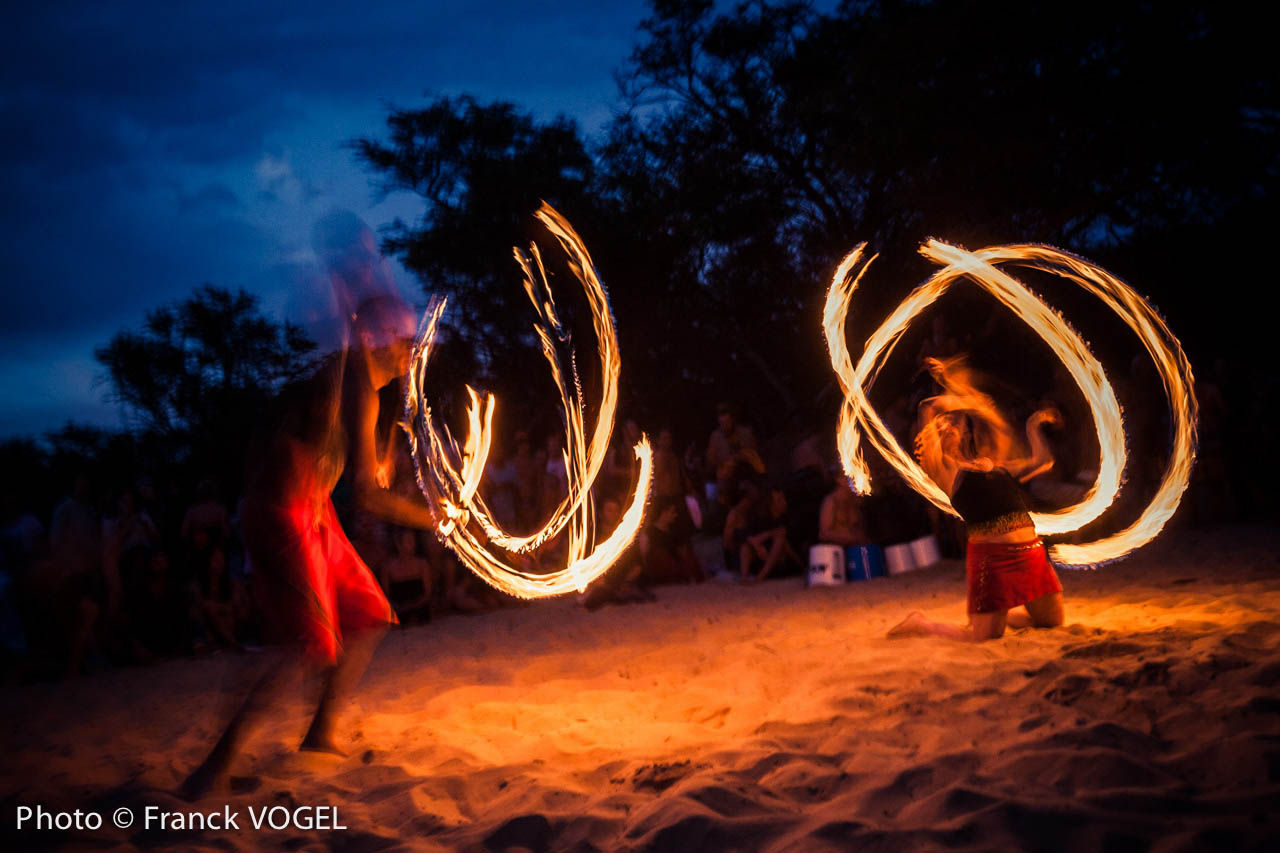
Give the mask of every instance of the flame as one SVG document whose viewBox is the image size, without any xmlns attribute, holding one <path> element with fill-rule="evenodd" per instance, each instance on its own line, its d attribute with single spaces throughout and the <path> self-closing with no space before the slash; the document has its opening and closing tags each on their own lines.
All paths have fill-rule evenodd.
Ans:
<svg viewBox="0 0 1280 853">
<path fill-rule="evenodd" d="M 545 202 L 536 214 L 569 257 L 569 268 L 585 289 L 597 342 L 602 374 L 602 397 L 593 432 L 588 442 L 581 388 L 572 356 L 568 373 L 562 369 L 557 342 L 566 342 L 538 245 L 531 243 L 529 252 L 513 251 L 525 275 L 524 287 L 538 317 L 533 327 L 556 385 L 565 417 L 565 457 L 568 491 L 542 528 L 529 536 L 512 536 L 497 524 L 477 491 L 492 442 L 493 395 L 481 396 L 468 385 L 468 432 L 461 451 L 446 427 L 442 434 L 436 427 L 424 393 L 426 372 L 445 300 L 435 300 L 428 309 L 417 338 L 405 391 L 406 423 L 419 486 L 437 514 L 437 533 L 468 567 L 492 586 L 523 599 L 580 591 L 607 570 L 634 540 L 641 524 L 652 471 L 652 451 L 645 435 L 633 448 L 641 465 L 635 491 L 616 529 L 589 553 L 593 526 L 589 490 L 605 460 L 616 414 L 620 362 L 616 332 L 604 290 L 585 246 L 566 220 Z M 512 554 L 528 553 L 567 529 L 568 552 L 566 568 L 546 574 L 527 573 L 490 550 L 490 545 Z"/>
<path fill-rule="evenodd" d="M 920 247 L 921 254 L 943 266 L 903 301 L 867 341 L 856 368 L 844 340 L 844 325 L 854 292 L 875 255 L 863 262 L 865 243 L 857 245 L 837 268 L 825 303 L 823 324 L 832 363 L 845 395 L 836 437 L 844 470 L 858 493 L 870 493 L 870 475 L 861 451 L 861 433 L 918 493 L 946 512 L 957 515 L 947 496 L 893 437 L 867 400 L 866 393 L 892 350 L 915 317 L 959 279 L 967 276 L 1008 307 L 1047 343 L 1077 383 L 1088 402 L 1101 449 L 1098 478 L 1078 504 L 1049 513 L 1032 513 L 1037 531 L 1044 535 L 1071 533 L 1100 516 L 1119 493 L 1126 457 L 1122 415 L 1114 392 L 1100 364 L 1066 321 L 997 265 L 1016 264 L 1066 278 L 1097 296 L 1134 330 L 1155 363 L 1170 403 L 1174 426 L 1171 459 L 1156 494 L 1138 519 L 1124 530 L 1089 544 L 1055 544 L 1048 551 L 1060 565 L 1091 566 L 1118 559 L 1155 538 L 1173 514 L 1188 484 L 1195 453 L 1197 408 L 1191 369 L 1179 343 L 1150 304 L 1125 283 L 1099 267 L 1060 250 L 1036 245 L 993 246 L 973 253 L 932 239 Z"/>
</svg>

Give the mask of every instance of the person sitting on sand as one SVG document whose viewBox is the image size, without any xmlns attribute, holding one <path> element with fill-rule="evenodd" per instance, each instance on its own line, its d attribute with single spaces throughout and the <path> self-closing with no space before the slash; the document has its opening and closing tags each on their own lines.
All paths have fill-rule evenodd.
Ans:
<svg viewBox="0 0 1280 853">
<path fill-rule="evenodd" d="M 220 546 L 214 546 L 198 569 L 194 583 L 199 605 L 198 619 L 204 626 L 207 639 L 219 647 L 240 650 L 239 627 L 249 620 L 249 602 L 242 584 L 229 572 L 225 549 Z"/>
<path fill-rule="evenodd" d="M 824 499 L 821 505 L 819 516 L 819 541 L 846 547 L 862 546 L 870 543 L 865 516 L 861 506 L 863 502 L 853 491 L 846 479 L 842 478 L 839 482 Z"/>
<path fill-rule="evenodd" d="M 774 487 L 765 488 L 762 484 L 755 483 L 746 489 L 744 497 L 730 514 L 724 539 L 728 548 L 730 542 L 737 544 L 737 566 L 741 582 L 752 583 L 765 580 L 771 573 L 785 562 L 799 562 L 787 539 L 787 506 L 785 496 L 781 489 Z M 762 564 L 759 573 L 752 574 L 753 564 L 757 560 Z"/>
<path fill-rule="evenodd" d="M 994 425 L 977 410 L 942 411 L 929 418 L 916 441 L 916 454 L 926 472 L 946 492 L 967 528 L 966 568 L 970 624 L 964 627 L 933 622 L 917 610 L 888 632 L 890 637 L 934 635 L 977 642 L 1001 637 L 1007 626 L 1059 627 L 1064 621 L 1062 587 L 1029 515 L 1020 484 L 1052 468 L 1053 460 L 1040 429 L 1044 424 L 1061 424 L 1061 417 L 1055 410 L 1041 409 L 1027 420 L 1026 433 L 1032 451 L 1029 457 L 996 457 L 981 452 L 1009 442 L 975 442 L 975 418 L 988 427 Z M 1018 606 L 1025 606 L 1026 616 L 1009 612 Z M 942 398 L 934 398 L 935 411 Z"/>
<path fill-rule="evenodd" d="M 402 625 L 416 622 L 425 623 L 430 621 L 430 608 L 432 592 L 432 573 L 429 561 L 417 553 L 417 532 L 410 528 L 399 528 L 394 535 L 396 555 L 383 564 L 380 571 L 380 580 Z"/>
<path fill-rule="evenodd" d="M 580 600 L 586 609 L 593 611 L 609 603 L 621 604 L 651 602 L 657 598 L 641 584 L 644 567 L 639 547 L 633 544 L 622 553 L 605 573 L 594 581 Z M 607 497 L 602 502 L 596 520 L 596 536 L 599 541 L 614 531 L 621 521 L 621 507 L 617 500 Z"/>
<path fill-rule="evenodd" d="M 643 576 L 649 583 L 695 583 L 705 580 L 704 572 L 693 551 L 689 528 L 680 523 L 679 513 L 684 503 L 678 498 L 667 497 L 655 501 L 639 537 Z"/>
</svg>

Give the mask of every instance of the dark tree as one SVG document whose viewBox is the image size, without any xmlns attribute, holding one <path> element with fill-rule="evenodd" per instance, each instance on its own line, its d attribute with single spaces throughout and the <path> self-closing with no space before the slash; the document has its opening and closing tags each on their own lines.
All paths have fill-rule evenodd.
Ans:
<svg viewBox="0 0 1280 853">
<path fill-rule="evenodd" d="M 1235 207 L 1272 191 L 1278 170 L 1276 83 L 1263 36 L 1248 11 L 1186 1 L 1159 4 L 956 2 L 844 2 L 833 15 L 816 15 L 804 3 L 742 3 L 730 14 L 715 15 L 711 3 L 656 3 L 624 79 L 647 141 L 669 168 L 716 161 L 719 171 L 752 178 L 748 185 L 730 180 L 724 195 L 757 194 L 761 183 L 778 184 L 787 191 L 788 219 L 802 236 L 859 237 L 889 245 L 902 230 L 961 229 L 983 239 L 1018 235 L 1082 246 L 1121 241 L 1133 231 L 1217 219 Z"/>
<path fill-rule="evenodd" d="M 819 326 L 821 299 L 841 255 L 863 239 L 883 255 L 850 320 L 853 337 L 870 330 L 930 268 L 914 254 L 920 240 L 934 235 L 972 247 L 1007 241 L 1044 241 L 1088 255 L 1135 281 L 1164 310 L 1197 362 L 1266 335 L 1261 313 L 1238 319 L 1230 299 L 1205 299 L 1204 282 L 1222 280 L 1244 289 L 1255 275 L 1248 253 L 1265 241 L 1280 164 L 1274 70 L 1266 31 L 1246 6 L 1175 1 L 1158 4 L 856 0 L 821 13 L 807 3 L 754 0 L 721 12 L 708 0 L 655 0 L 630 60 L 619 73 L 626 109 L 596 142 L 593 156 L 566 121 L 540 125 L 507 104 L 481 105 L 468 98 L 442 99 L 422 110 L 394 112 L 387 141 L 361 140 L 357 151 L 389 188 L 417 191 L 427 203 L 420 222 L 397 224 L 387 243 L 431 288 L 458 295 L 465 341 L 491 361 L 519 352 L 527 321 L 517 275 L 506 254 L 541 197 L 562 208 L 587 239 L 608 286 L 623 345 L 625 403 L 651 423 L 692 413 L 705 430 L 716 398 L 745 403 L 767 431 L 816 401 L 830 409 L 835 399 Z"/>
<path fill-rule="evenodd" d="M 111 397 L 128 408 L 141 431 L 152 434 L 168 452 L 187 453 L 208 472 L 228 466 L 238 474 L 244 444 L 265 402 L 285 382 L 308 371 L 314 346 L 295 325 L 277 323 L 260 313 L 256 295 L 204 285 L 185 301 L 151 311 L 139 331 L 121 331 L 94 354 L 106 371 Z"/>
<path fill-rule="evenodd" d="M 818 319 L 809 296 L 820 292 L 823 254 L 810 252 L 807 234 L 841 228 L 852 191 L 805 142 L 804 129 L 788 120 L 788 92 L 779 84 L 779 70 L 798 49 L 816 18 L 804 3 L 743 6 L 732 15 L 716 16 L 710 3 L 654 3 L 654 15 L 642 25 L 643 37 L 621 79 L 632 109 L 613 123 L 601 150 L 601 191 L 617 201 L 618 226 L 611 230 L 634 244 L 616 247 L 615 308 L 651 347 L 648 403 L 672 408 L 672 379 L 705 430 L 717 398 L 744 403 L 760 418 L 781 416 L 810 400 L 826 380 Z M 644 276 L 629 274 L 638 262 Z"/>
<path fill-rule="evenodd" d="M 855 332 L 867 331 L 929 268 L 912 256 L 918 241 L 934 235 L 974 247 L 1002 241 L 1046 241 L 1116 264 L 1178 321 L 1193 350 L 1234 344 L 1240 335 L 1197 340 L 1203 281 L 1216 269 L 1243 285 L 1250 278 L 1240 248 L 1262 240 L 1280 166 L 1275 80 L 1264 33 L 1246 7 L 1179 2 L 1161 4 L 850 1 L 825 15 L 804 3 L 747 2 L 720 14 L 710 2 L 683 3 L 658 1 L 622 78 L 631 109 L 614 123 L 602 151 L 601 184 L 619 203 L 621 220 L 634 222 L 649 263 L 668 263 L 664 297 L 687 303 L 720 362 L 741 365 L 738 382 L 723 374 L 706 377 L 715 387 L 746 396 L 773 388 L 767 368 L 803 400 L 822 358 L 812 350 L 822 290 L 841 255 L 862 239 L 884 254 L 878 273 L 897 287 L 866 289 L 854 317 Z M 1211 300 L 1225 322 L 1232 312 L 1228 300 Z M 1245 318 L 1245 339 L 1262 332 L 1256 319 Z"/>
<path fill-rule="evenodd" d="M 451 307 L 447 321 L 468 339 L 488 380 L 519 396 L 522 383 L 511 373 L 512 365 L 529 358 L 531 313 L 510 248 L 525 245 L 535 236 L 531 215 L 544 199 L 571 218 L 587 201 L 595 167 L 573 122 L 561 117 L 544 125 L 507 103 L 480 104 L 469 96 L 440 98 L 421 110 L 395 110 L 387 120 L 388 139 L 363 138 L 352 143 L 358 157 L 375 172 L 383 191 L 412 191 L 424 200 L 422 220 L 410 223 L 397 220 L 386 235 L 383 249 L 400 258 L 407 268 L 419 276 L 428 291 L 449 296 Z"/>
</svg>

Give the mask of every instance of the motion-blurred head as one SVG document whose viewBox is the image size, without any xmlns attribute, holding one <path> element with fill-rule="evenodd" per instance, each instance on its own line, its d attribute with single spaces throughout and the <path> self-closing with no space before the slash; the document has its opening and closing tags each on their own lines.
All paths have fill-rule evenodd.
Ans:
<svg viewBox="0 0 1280 853">
<path fill-rule="evenodd" d="M 935 420 L 942 452 L 947 456 L 955 459 L 970 460 L 976 455 L 973 425 L 969 414 L 960 411 L 942 413 Z"/>
<path fill-rule="evenodd" d="M 407 373 L 416 327 L 414 314 L 403 300 L 395 296 L 384 295 L 371 298 L 361 302 L 353 317 L 353 344 L 360 352 L 368 369 L 371 382 L 376 389 Z"/>
<path fill-rule="evenodd" d="M 394 283 L 378 248 L 376 236 L 360 217 L 347 210 L 335 210 L 319 220 L 313 228 L 312 239 L 313 249 L 332 279 L 341 304 L 355 305 L 371 296 L 389 293 L 394 290 Z"/>
</svg>

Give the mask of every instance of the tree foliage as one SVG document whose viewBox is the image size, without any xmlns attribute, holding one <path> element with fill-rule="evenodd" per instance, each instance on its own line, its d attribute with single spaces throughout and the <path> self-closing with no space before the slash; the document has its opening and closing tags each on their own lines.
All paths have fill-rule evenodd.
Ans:
<svg viewBox="0 0 1280 853">
<path fill-rule="evenodd" d="M 531 212 L 545 199 L 564 211 L 580 208 L 593 181 L 594 164 L 574 124 L 563 117 L 541 125 L 509 103 L 480 104 L 469 96 L 439 99 L 423 110 L 396 110 L 387 120 L 389 138 L 385 142 L 366 137 L 352 143 L 357 155 L 379 175 L 383 191 L 411 191 L 424 199 L 422 220 L 412 223 L 397 220 L 388 231 L 383 248 L 395 255 L 432 290 L 453 297 L 450 320 L 480 351 L 481 360 L 495 373 L 523 353 L 519 344 L 529 336 L 526 300 L 509 248 L 529 241 Z"/>
<path fill-rule="evenodd" d="M 95 350 L 95 358 L 106 370 L 112 399 L 127 406 L 145 429 L 164 433 L 199 429 L 224 416 L 227 406 L 243 405 L 270 395 L 283 381 L 302 374 L 308 368 L 308 355 L 315 346 L 292 323 L 278 324 L 259 313 L 257 297 L 242 290 L 235 292 L 205 284 L 186 300 L 148 312 L 141 330 L 118 332 L 109 343 Z"/>
<path fill-rule="evenodd" d="M 589 150 L 565 120 L 540 125 L 508 104 L 481 105 L 465 96 L 391 114 L 389 140 L 358 142 L 359 154 L 389 186 L 423 196 L 424 218 L 410 227 L 399 222 L 386 244 L 432 287 L 460 295 L 469 339 L 488 350 L 517 335 L 512 301 L 524 298 L 508 269 L 505 248 L 541 197 L 565 206 L 596 254 L 619 318 L 631 401 L 650 413 L 678 409 L 672 386 L 681 388 L 685 406 L 708 410 L 714 398 L 738 399 L 768 419 L 802 406 L 830 382 L 817 323 L 826 279 L 844 252 L 863 239 L 885 254 L 881 274 L 909 283 L 926 272 L 912 251 L 921 239 L 934 235 L 972 246 L 1007 241 L 1051 242 L 1103 260 L 1126 259 L 1131 276 L 1172 252 L 1179 260 L 1157 266 L 1173 275 L 1146 288 L 1173 315 L 1200 302 L 1192 274 L 1213 270 L 1211 242 L 1229 234 L 1242 244 L 1262 237 L 1279 170 L 1276 90 L 1266 33 L 1244 7 L 1177 1 L 1157 4 L 847 0 L 828 13 L 801 2 L 748 1 L 722 12 L 709 0 L 655 0 L 628 64 L 619 73 L 626 107 Z M 867 293 L 855 322 L 877 322 L 902 293 Z"/>
<path fill-rule="evenodd" d="M 212 470 L 239 456 L 264 402 L 285 382 L 306 373 L 314 346 L 296 325 L 277 323 L 260 312 L 256 295 L 204 285 L 183 301 L 151 311 L 138 331 L 120 331 L 105 345 L 95 350 L 95 357 L 105 370 L 111 398 L 124 405 L 142 431 L 151 433 L 176 448 L 186 448 Z"/>
</svg>

